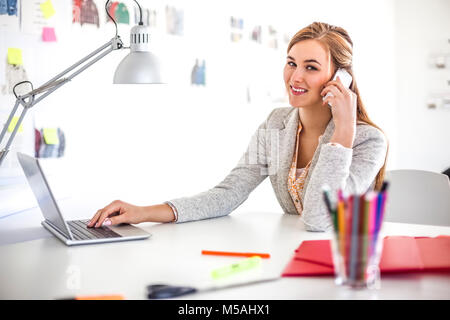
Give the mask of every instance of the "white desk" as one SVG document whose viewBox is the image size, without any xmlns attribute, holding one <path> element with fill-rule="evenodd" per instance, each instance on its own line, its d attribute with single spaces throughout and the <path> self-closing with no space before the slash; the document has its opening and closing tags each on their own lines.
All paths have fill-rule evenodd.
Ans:
<svg viewBox="0 0 450 320">
<path fill-rule="evenodd" d="M 68 247 L 41 229 L 39 223 L 42 218 L 39 211 L 35 209 L 0 220 L 0 234 L 12 234 L 20 225 L 24 226 L 21 232 L 34 230 L 35 240 L 0 245 L 0 299 L 51 299 L 77 295 L 120 293 L 127 299 L 145 299 L 145 286 L 154 283 L 164 283 L 202 287 L 214 283 L 209 276 L 212 269 L 241 260 L 238 258 L 200 255 L 202 249 L 235 251 L 269 252 L 272 258 L 262 260 L 261 268 L 234 276 L 236 280 L 260 276 L 265 277 L 280 275 L 293 254 L 294 249 L 304 240 L 329 238 L 329 234 L 306 232 L 298 217 L 279 213 L 243 212 L 238 209 L 227 217 L 181 224 L 160 224 L 146 223 L 139 226 L 153 234 L 149 240 L 72 247 Z M 354 291 L 336 286 L 332 277 L 309 277 L 285 278 L 272 282 L 214 292 L 185 295 L 185 299 L 365 299 L 450 299 L 450 276 L 445 274 L 418 274 L 410 274 L 382 276 L 381 289 L 373 291 L 367 290 Z M 449 227 L 387 223 L 384 232 L 390 235 L 433 236 L 450 233 Z M 74 210 L 70 219 L 75 217 Z"/>
</svg>

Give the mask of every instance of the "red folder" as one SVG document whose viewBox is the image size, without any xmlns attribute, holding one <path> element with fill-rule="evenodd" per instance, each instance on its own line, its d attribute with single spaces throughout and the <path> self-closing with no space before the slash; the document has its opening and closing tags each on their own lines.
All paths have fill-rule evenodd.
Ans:
<svg viewBox="0 0 450 320">
<path fill-rule="evenodd" d="M 432 271 L 450 271 L 450 236 L 441 236 L 434 238 L 420 237 L 391 236 L 383 238 L 383 249 L 380 264 L 380 269 L 381 273 L 417 272 Z M 283 277 L 296 276 L 305 276 L 334 275 L 334 268 L 332 258 L 330 240 L 314 240 L 312 241 L 303 241 L 295 251 L 294 255 L 285 268 L 282 274 Z"/>
</svg>

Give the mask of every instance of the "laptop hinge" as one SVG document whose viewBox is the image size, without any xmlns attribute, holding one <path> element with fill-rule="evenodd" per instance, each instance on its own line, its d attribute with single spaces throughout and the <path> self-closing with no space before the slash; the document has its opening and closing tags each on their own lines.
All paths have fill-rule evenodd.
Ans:
<svg viewBox="0 0 450 320">
<path fill-rule="evenodd" d="M 45 223 L 47 224 L 60 234 L 65 238 L 70 240 L 74 240 L 73 235 L 71 233 L 70 229 L 67 227 L 69 234 L 69 237 L 56 226 L 49 220 L 47 219 L 45 219 Z M 65 220 L 64 223 L 66 223 Z M 65 225 L 67 226 L 67 224 Z"/>
</svg>

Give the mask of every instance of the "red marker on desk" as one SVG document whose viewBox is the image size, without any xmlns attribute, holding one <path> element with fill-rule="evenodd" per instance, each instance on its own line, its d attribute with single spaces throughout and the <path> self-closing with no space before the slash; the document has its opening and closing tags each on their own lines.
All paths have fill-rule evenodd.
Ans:
<svg viewBox="0 0 450 320">
<path fill-rule="evenodd" d="M 260 253 L 236 252 L 232 252 L 216 251 L 202 250 L 202 254 L 207 255 L 212 255 L 229 256 L 248 257 L 258 256 L 262 258 L 270 258 L 270 254 L 266 253 Z"/>
</svg>

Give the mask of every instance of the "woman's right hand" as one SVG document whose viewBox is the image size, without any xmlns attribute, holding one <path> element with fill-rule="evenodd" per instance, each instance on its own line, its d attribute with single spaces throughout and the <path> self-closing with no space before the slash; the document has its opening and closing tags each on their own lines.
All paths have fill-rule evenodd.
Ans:
<svg viewBox="0 0 450 320">
<path fill-rule="evenodd" d="M 136 206 L 119 200 L 116 200 L 111 203 L 102 209 L 98 210 L 94 216 L 89 222 L 88 227 L 93 227 L 97 228 L 103 226 L 108 226 L 115 225 L 123 223 L 135 224 L 140 223 L 146 221 L 145 212 L 145 207 Z"/>
<path fill-rule="evenodd" d="M 99 210 L 89 222 L 88 227 L 93 227 L 97 228 L 103 226 L 109 226 L 123 223 L 136 224 L 143 222 L 173 222 L 175 219 L 174 213 L 168 204 L 164 204 L 149 206 L 136 206 L 119 200 L 115 200 L 104 208 Z"/>
</svg>

